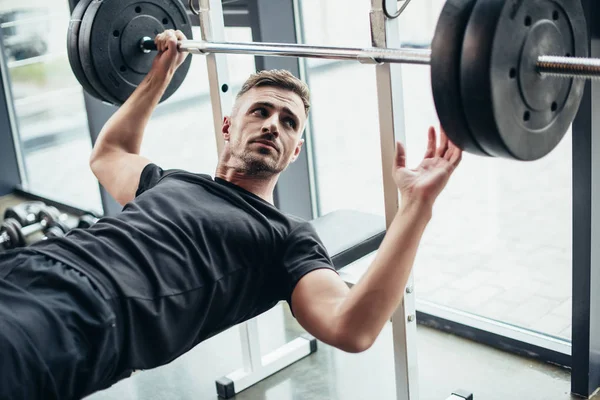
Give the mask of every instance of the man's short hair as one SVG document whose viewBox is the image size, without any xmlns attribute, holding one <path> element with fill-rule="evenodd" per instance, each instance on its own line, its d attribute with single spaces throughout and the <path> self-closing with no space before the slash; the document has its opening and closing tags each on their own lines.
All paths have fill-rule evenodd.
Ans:
<svg viewBox="0 0 600 400">
<path fill-rule="evenodd" d="M 292 74 L 286 70 L 264 70 L 252 74 L 246 81 L 237 95 L 236 100 L 238 99 L 251 89 L 255 87 L 271 86 L 289 90 L 295 93 L 301 98 L 304 105 L 306 115 L 308 115 L 310 107 L 310 93 L 307 85 Z"/>
</svg>

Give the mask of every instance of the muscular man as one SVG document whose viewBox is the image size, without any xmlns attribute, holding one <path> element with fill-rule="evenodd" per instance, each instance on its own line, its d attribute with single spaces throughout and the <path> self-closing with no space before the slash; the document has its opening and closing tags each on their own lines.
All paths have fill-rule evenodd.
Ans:
<svg viewBox="0 0 600 400">
<path fill-rule="evenodd" d="M 308 87 L 286 71 L 267 71 L 252 75 L 241 89 L 230 116 L 223 120 L 222 131 L 225 144 L 214 176 L 162 169 L 139 155 L 145 125 L 184 56 L 176 51 L 177 39 L 185 39 L 180 32 L 166 31 L 155 38 L 159 50 L 150 72 L 130 98 L 105 125 L 92 152 L 90 166 L 100 182 L 124 208 L 118 216 L 104 218 L 88 230 L 73 230 L 66 238 L 46 240 L 29 247 L 0 254 L 0 399 L 76 399 L 107 387 L 130 374 L 132 370 L 153 368 L 170 362 L 204 340 L 269 309 L 284 299 L 301 325 L 318 339 L 349 353 L 368 350 L 401 301 L 420 239 L 432 215 L 432 205 L 461 159 L 461 151 L 441 135 L 439 146 L 433 128 L 429 132 L 427 154 L 417 169 L 406 169 L 403 145 L 397 143 L 393 176 L 401 194 L 401 204 L 370 268 L 359 283 L 350 290 L 334 270 L 328 254 L 310 224 L 282 213 L 273 204 L 273 190 L 281 172 L 300 155 L 309 106 Z"/>
</svg>

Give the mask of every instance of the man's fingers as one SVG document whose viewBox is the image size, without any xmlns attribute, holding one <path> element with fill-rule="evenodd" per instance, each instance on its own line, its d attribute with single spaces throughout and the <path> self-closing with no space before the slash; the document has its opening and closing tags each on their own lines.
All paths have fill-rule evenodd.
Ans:
<svg viewBox="0 0 600 400">
<path fill-rule="evenodd" d="M 182 31 L 178 30 L 176 30 L 175 33 L 177 40 L 181 41 L 182 40 L 186 40 L 186 37 Z"/>
<path fill-rule="evenodd" d="M 177 38 L 175 33 L 173 30 L 169 30 L 165 32 L 167 32 L 166 41 L 166 46 L 165 50 L 170 50 L 171 52 L 176 51 L 177 51 Z"/>
<path fill-rule="evenodd" d="M 448 141 L 448 148 L 443 157 L 445 160 L 450 161 L 454 153 L 460 149 L 450 141 Z"/>
<path fill-rule="evenodd" d="M 427 149 L 424 158 L 433 158 L 435 153 L 436 143 L 436 134 L 435 129 L 434 127 L 430 127 L 428 131 L 428 140 Z"/>
<path fill-rule="evenodd" d="M 404 168 L 406 165 L 406 156 L 404 147 L 400 142 L 396 142 L 395 161 L 395 168 Z"/>
<path fill-rule="evenodd" d="M 459 164 L 462 159 L 462 150 L 456 146 L 455 145 L 451 156 L 449 160 L 450 163 L 456 168 Z"/>
<path fill-rule="evenodd" d="M 161 52 L 167 51 L 168 49 L 172 49 L 177 50 L 177 44 L 178 40 L 185 40 L 185 35 L 180 31 L 166 30 L 160 33 L 155 37 L 155 41 L 158 51 Z"/>
<path fill-rule="evenodd" d="M 448 149 L 448 139 L 443 129 L 441 129 L 440 134 L 440 144 L 436 152 L 436 156 L 439 157 L 444 157 L 444 156 Z"/>
</svg>

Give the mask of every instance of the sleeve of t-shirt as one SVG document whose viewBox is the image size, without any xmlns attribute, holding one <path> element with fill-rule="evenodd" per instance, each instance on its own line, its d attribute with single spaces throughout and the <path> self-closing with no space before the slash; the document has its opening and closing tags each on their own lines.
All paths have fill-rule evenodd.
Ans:
<svg viewBox="0 0 600 400">
<path fill-rule="evenodd" d="M 287 283 L 286 293 L 284 293 L 285 299 L 291 307 L 291 297 L 297 283 L 308 273 L 318 269 L 330 269 L 337 273 L 326 249 L 312 225 L 308 223 L 304 223 L 292 231 L 286 241 L 286 247 L 283 256 L 283 265 Z"/>
<path fill-rule="evenodd" d="M 165 175 L 165 171 L 161 168 L 155 164 L 150 163 L 143 169 L 141 174 L 139 183 L 138 188 L 136 192 L 136 197 L 155 186 L 161 179 Z"/>
</svg>

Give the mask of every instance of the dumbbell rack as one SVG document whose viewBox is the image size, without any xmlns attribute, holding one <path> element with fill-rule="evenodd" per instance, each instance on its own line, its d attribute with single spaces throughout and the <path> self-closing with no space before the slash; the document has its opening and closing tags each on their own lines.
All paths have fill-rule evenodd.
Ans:
<svg viewBox="0 0 600 400">
<path fill-rule="evenodd" d="M 86 211 L 24 191 L 16 189 L 13 193 L 0 198 L 0 224 L 6 222 L 3 217 L 8 209 L 21 206 L 25 203 L 40 203 L 39 209 L 44 209 L 51 214 L 43 217 L 44 221 L 38 220 L 32 216 L 28 217 L 29 221 L 25 222 L 18 222 L 21 217 L 11 215 L 9 219 L 13 221 L 12 225 L 13 229 L 20 229 L 20 234 L 13 231 L 13 235 L 16 235 L 25 241 L 25 245 L 31 244 L 39 240 L 43 240 L 47 237 L 52 237 L 61 236 L 69 230 L 76 227 L 86 228 L 90 226 L 99 219 L 93 212 Z M 4 244 L 16 239 L 3 229 L 0 229 L 0 252 L 5 250 Z"/>
<path fill-rule="evenodd" d="M 386 229 L 390 225 L 397 212 L 399 204 L 398 191 L 393 179 L 389 166 L 393 164 L 395 141 L 405 142 L 405 135 L 401 69 L 399 64 L 383 64 L 375 66 L 378 98 L 381 150 L 386 222 Z M 228 398 L 310 354 L 317 349 L 311 337 L 300 337 L 267 355 L 261 356 L 256 318 L 239 325 L 243 354 L 243 367 L 217 380 L 217 392 L 221 397 Z M 413 278 L 411 274 L 402 304 L 393 315 L 392 320 L 396 392 L 396 400 L 418 400 L 417 351 L 415 299 L 413 289 Z M 206 58 L 213 115 L 214 129 L 218 153 L 222 152 L 224 144 L 220 131 L 224 113 L 231 109 L 233 102 L 230 94 L 220 89 L 229 82 L 226 55 L 219 53 L 208 53 Z M 384 0 L 371 0 L 370 22 L 373 47 L 400 47 L 397 19 L 390 20 L 385 18 L 382 6 Z M 221 0 L 199 0 L 199 15 L 202 41 L 225 42 L 223 11 Z M 451 394 L 447 400 L 473 399 L 472 394 L 460 390 Z M 394 0 L 387 2 L 388 10 L 394 11 L 398 3 Z M 354 282 L 349 278 L 346 283 L 351 286 Z"/>
</svg>

